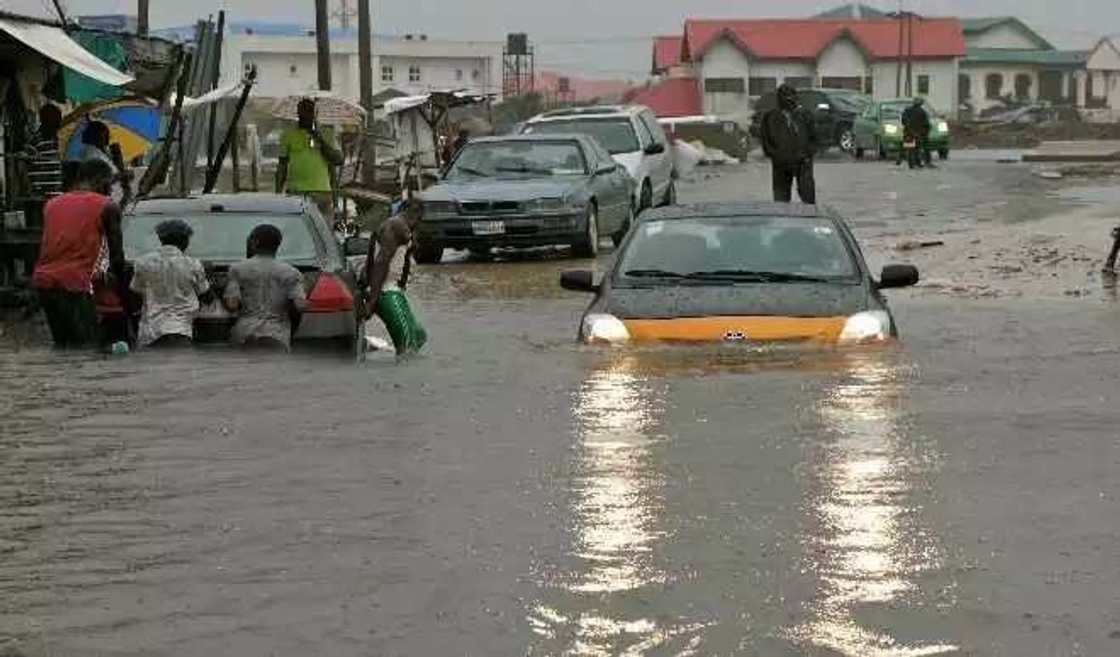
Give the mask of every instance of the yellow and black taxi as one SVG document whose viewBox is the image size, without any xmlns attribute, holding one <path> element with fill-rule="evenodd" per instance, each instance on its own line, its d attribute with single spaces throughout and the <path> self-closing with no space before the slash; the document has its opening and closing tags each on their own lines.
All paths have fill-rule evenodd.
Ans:
<svg viewBox="0 0 1120 657">
<path fill-rule="evenodd" d="M 623 241 L 611 270 L 597 283 L 592 271 L 571 271 L 561 274 L 561 287 L 597 295 L 582 318 L 579 338 L 588 343 L 663 342 L 714 342 L 737 343 L 807 342 L 830 344 L 862 344 L 888 341 L 897 336 L 897 327 L 882 291 L 916 285 L 919 271 L 908 265 L 888 265 L 877 280 L 870 273 L 857 242 L 844 219 L 831 209 L 802 205 L 767 203 L 721 203 L 669 207 L 645 213 Z"/>
</svg>

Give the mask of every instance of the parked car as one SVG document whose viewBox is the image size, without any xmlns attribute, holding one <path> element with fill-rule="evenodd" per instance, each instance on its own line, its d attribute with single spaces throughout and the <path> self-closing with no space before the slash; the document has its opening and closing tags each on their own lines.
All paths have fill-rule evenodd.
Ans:
<svg viewBox="0 0 1120 657">
<path fill-rule="evenodd" d="M 857 158 L 862 158 L 867 151 L 877 153 L 880 158 L 896 157 L 903 146 L 902 112 L 914 103 L 912 98 L 901 98 L 874 102 L 867 107 L 857 120 L 854 128 L 856 143 L 855 154 Z M 949 158 L 951 147 L 950 127 L 947 120 L 938 112 L 927 104 L 924 109 L 930 114 L 931 126 L 928 139 L 930 151 L 938 153 L 940 159 L 944 160 Z"/>
<path fill-rule="evenodd" d="M 415 256 L 420 263 L 439 263 L 446 247 L 484 252 L 494 247 L 534 247 L 552 245 L 571 245 L 580 257 L 595 257 L 602 237 L 611 236 L 619 244 L 629 228 L 634 214 L 632 179 L 598 141 L 585 135 L 537 134 L 475 139 L 458 152 L 440 182 L 423 192 L 425 215 L 417 233 Z"/>
<path fill-rule="evenodd" d="M 878 280 L 873 278 L 848 225 L 836 212 L 814 206 L 754 202 L 681 206 L 653 211 L 640 217 L 620 249 L 613 267 L 599 283 L 588 270 L 562 273 L 562 288 L 596 294 L 580 323 L 579 338 L 588 343 L 663 342 L 717 342 L 747 344 L 778 342 L 806 342 L 848 344 L 882 343 L 897 336 L 897 326 L 881 291 L 913 285 L 918 281 L 918 271 L 910 265 L 886 266 Z"/>
<path fill-rule="evenodd" d="M 539 134 L 573 133 L 584 134 L 595 138 L 630 175 L 635 180 L 634 203 L 637 213 L 658 205 L 670 205 L 676 202 L 676 187 L 672 156 L 667 137 L 652 110 L 642 106 L 597 106 L 559 110 L 546 113 L 529 120 L 522 128 L 522 134 Z"/>
<path fill-rule="evenodd" d="M 730 156 L 745 161 L 751 148 L 751 135 L 734 121 L 714 116 L 694 116 L 689 117 L 659 119 L 660 123 L 671 140 L 682 140 L 688 142 L 699 141 L 709 148 L 716 148 Z"/>
<path fill-rule="evenodd" d="M 188 253 L 204 263 L 212 285 L 219 296 L 226 283 L 229 266 L 245 259 L 249 233 L 259 224 L 272 224 L 283 232 L 283 241 L 277 258 L 299 269 L 303 276 L 309 304 L 295 336 L 296 341 L 330 342 L 356 349 L 361 335 L 359 313 L 361 295 L 358 274 L 347 264 L 344 249 L 315 206 L 299 198 L 269 194 L 239 194 L 235 195 L 210 195 L 177 199 L 141 200 L 125 215 L 122 226 L 126 258 L 129 262 L 160 247 L 155 229 L 158 224 L 171 218 L 185 220 L 194 231 Z M 197 342 L 227 342 L 236 318 L 226 310 L 219 300 L 200 310 L 193 331 Z"/>
<path fill-rule="evenodd" d="M 852 129 L 856 119 L 872 101 L 870 97 L 857 91 L 842 89 L 816 88 L 798 89 L 801 105 L 813 115 L 820 147 L 822 151 L 835 147 L 847 153 L 853 152 L 855 147 Z M 753 138 L 758 139 L 760 134 L 759 127 L 764 113 L 777 107 L 777 92 L 768 92 L 754 102 L 750 133 Z"/>
</svg>

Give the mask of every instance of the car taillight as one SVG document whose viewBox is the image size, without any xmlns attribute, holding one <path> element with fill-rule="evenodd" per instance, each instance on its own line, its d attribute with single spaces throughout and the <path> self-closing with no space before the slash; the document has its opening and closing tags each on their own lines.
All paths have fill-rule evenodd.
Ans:
<svg viewBox="0 0 1120 657">
<path fill-rule="evenodd" d="M 307 298 L 308 304 L 307 313 L 332 313 L 350 311 L 354 309 L 354 302 L 353 295 L 344 283 L 335 274 L 321 273 L 317 278 Z"/>
</svg>

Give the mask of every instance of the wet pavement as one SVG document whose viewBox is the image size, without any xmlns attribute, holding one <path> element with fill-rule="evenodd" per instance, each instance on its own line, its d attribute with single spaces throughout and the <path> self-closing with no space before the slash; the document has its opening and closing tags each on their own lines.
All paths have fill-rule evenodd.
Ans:
<svg viewBox="0 0 1120 657">
<path fill-rule="evenodd" d="M 0 655 L 783 655 L 902 657 L 929 655 L 1104 655 L 1120 653 L 1120 552 L 1115 511 L 1120 489 L 1120 438 L 1113 385 L 1120 351 L 1118 309 L 1106 294 L 1069 298 L 1055 282 L 1044 295 L 971 297 L 933 285 L 891 295 L 905 341 L 896 347 L 863 351 L 708 348 L 593 349 L 572 343 L 585 299 L 556 289 L 557 271 L 582 264 L 554 251 L 497 262 L 461 262 L 421 269 L 412 293 L 432 336 L 426 355 L 403 362 L 375 354 L 361 367 L 332 357 L 253 360 L 220 349 L 173 355 L 139 354 L 123 359 L 61 355 L 7 336 L 0 344 L 0 608 Z M 1007 237 L 1079 216 L 1095 201 L 1041 187 L 1021 165 L 953 161 L 926 179 L 878 163 L 821 165 L 821 186 L 853 220 L 874 264 L 926 256 L 934 278 L 948 276 L 935 255 L 898 253 L 892 244 L 912 234 L 956 235 L 1003 230 Z M 751 165 L 686 186 L 683 200 L 740 194 L 768 177 L 764 168 Z"/>
</svg>

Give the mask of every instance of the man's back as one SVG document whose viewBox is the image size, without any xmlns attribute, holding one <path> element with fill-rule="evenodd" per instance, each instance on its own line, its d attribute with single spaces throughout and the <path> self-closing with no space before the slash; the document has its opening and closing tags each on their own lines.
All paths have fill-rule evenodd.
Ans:
<svg viewBox="0 0 1120 657">
<path fill-rule="evenodd" d="M 139 340 L 142 345 L 147 345 L 165 335 L 181 335 L 191 338 L 194 315 L 199 309 L 199 297 L 210 288 L 203 265 L 198 260 L 185 255 L 177 246 L 163 245 L 159 249 L 140 258 L 136 263 L 132 289 L 143 296 L 144 301 Z"/>
<path fill-rule="evenodd" d="M 306 297 L 299 271 L 290 265 L 265 256 L 256 256 L 231 267 L 224 296 L 228 299 L 237 299 L 240 303 L 240 316 L 234 328 L 232 338 L 235 343 L 242 344 L 249 340 L 264 339 L 276 340 L 286 345 L 290 345 L 291 321 L 288 311 L 293 307 L 301 312 L 306 305 Z"/>
<path fill-rule="evenodd" d="M 332 189 L 329 164 L 320 149 L 309 132 L 295 125 L 284 130 L 281 136 L 281 144 L 282 156 L 287 159 L 287 170 L 286 185 L 288 193 L 328 192 Z M 334 141 L 333 132 L 328 128 L 323 128 L 323 138 Z"/>
<path fill-rule="evenodd" d="M 41 248 L 33 280 L 35 287 L 42 289 L 63 289 L 77 293 L 91 292 L 93 270 L 102 248 L 103 237 L 105 233 L 102 223 L 102 214 L 109 201 L 108 197 L 89 191 L 74 191 L 55 198 L 47 203 L 44 212 L 45 217 Z"/>
</svg>

